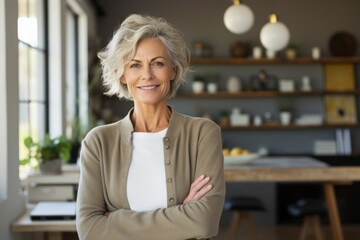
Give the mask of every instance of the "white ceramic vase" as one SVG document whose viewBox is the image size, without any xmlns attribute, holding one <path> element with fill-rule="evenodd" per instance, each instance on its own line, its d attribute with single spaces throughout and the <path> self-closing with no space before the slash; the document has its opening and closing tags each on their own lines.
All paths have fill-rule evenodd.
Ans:
<svg viewBox="0 0 360 240">
<path fill-rule="evenodd" d="M 291 121 L 291 112 L 285 111 L 281 112 L 280 113 L 280 120 L 282 125 L 289 125 Z"/>
<path fill-rule="evenodd" d="M 194 81 L 192 84 L 192 89 L 194 93 L 202 93 L 204 90 L 204 86 L 205 88 L 204 82 L 200 81 Z"/>
<path fill-rule="evenodd" d="M 211 82 L 207 84 L 207 92 L 210 93 L 216 93 L 218 89 L 218 84 L 216 83 Z"/>
<path fill-rule="evenodd" d="M 231 78 L 230 76 L 227 82 L 227 89 L 229 93 L 233 93 L 240 92 L 241 90 L 241 81 L 239 77 L 235 76 L 231 76 Z"/>
</svg>

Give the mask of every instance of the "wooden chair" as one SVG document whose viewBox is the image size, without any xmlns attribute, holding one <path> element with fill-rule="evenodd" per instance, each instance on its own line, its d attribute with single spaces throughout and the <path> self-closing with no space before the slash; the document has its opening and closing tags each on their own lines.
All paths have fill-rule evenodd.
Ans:
<svg viewBox="0 0 360 240">
<path fill-rule="evenodd" d="M 243 221 L 249 230 L 250 236 L 252 240 L 256 240 L 256 231 L 252 215 L 252 211 L 264 211 L 265 209 L 262 203 L 259 199 L 252 197 L 236 196 L 225 201 L 224 210 L 233 211 L 233 216 L 232 221 L 229 228 L 228 233 L 230 239 L 236 239 L 238 232 Z"/>
</svg>

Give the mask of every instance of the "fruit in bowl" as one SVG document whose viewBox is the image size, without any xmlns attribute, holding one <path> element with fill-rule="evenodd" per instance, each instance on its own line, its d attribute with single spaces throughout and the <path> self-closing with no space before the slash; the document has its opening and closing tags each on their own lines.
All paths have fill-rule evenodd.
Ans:
<svg viewBox="0 0 360 240">
<path fill-rule="evenodd" d="M 248 155 L 252 153 L 249 150 L 241 148 L 242 147 L 235 147 L 230 149 L 228 148 L 224 148 L 223 151 L 223 155 L 226 156 L 233 156 Z"/>
<path fill-rule="evenodd" d="M 253 153 L 247 149 L 246 149 L 239 147 L 236 147 L 232 148 L 224 148 L 223 150 L 224 160 L 224 164 L 227 165 L 247 164 L 253 160 L 254 160 L 260 157 L 258 156 L 260 155 Z"/>
</svg>

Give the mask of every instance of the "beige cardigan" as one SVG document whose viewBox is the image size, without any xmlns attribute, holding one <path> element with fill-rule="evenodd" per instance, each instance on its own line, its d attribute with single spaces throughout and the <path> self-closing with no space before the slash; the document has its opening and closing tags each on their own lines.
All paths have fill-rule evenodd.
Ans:
<svg viewBox="0 0 360 240">
<path fill-rule="evenodd" d="M 78 192 L 76 225 L 80 239 L 95 240 L 107 240 L 116 239 L 133 240 L 152 239 L 161 240 L 201 238 L 209 238 L 217 234 L 225 196 L 225 186 L 223 172 L 223 161 L 221 132 L 219 127 L 211 121 L 205 119 L 186 116 L 178 113 L 173 108 L 167 133 L 163 139 L 164 149 L 164 164 L 166 175 L 168 204 L 167 208 L 146 212 L 136 212 L 130 210 L 126 192 L 127 176 L 131 159 L 131 139 L 133 128 L 130 118 L 130 113 L 123 119 L 115 123 L 94 128 L 83 140 L 81 152 L 81 174 Z M 189 191 L 191 183 L 202 174 L 211 177 L 212 190 L 199 200 L 186 204 L 182 204 Z M 112 212 L 108 218 L 102 215 L 107 211 Z"/>
</svg>

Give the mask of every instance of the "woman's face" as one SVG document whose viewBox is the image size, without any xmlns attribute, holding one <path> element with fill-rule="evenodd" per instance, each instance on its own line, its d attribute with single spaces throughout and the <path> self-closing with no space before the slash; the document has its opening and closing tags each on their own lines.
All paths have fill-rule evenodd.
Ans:
<svg viewBox="0 0 360 240">
<path fill-rule="evenodd" d="M 166 101 L 166 97 L 170 89 L 170 82 L 176 77 L 176 71 L 172 65 L 166 48 L 160 40 L 155 38 L 146 38 L 139 41 L 134 58 L 125 67 L 123 75 L 120 80 L 123 84 L 127 84 L 129 92 L 133 98 L 135 103 L 139 103 L 155 105 Z"/>
</svg>

